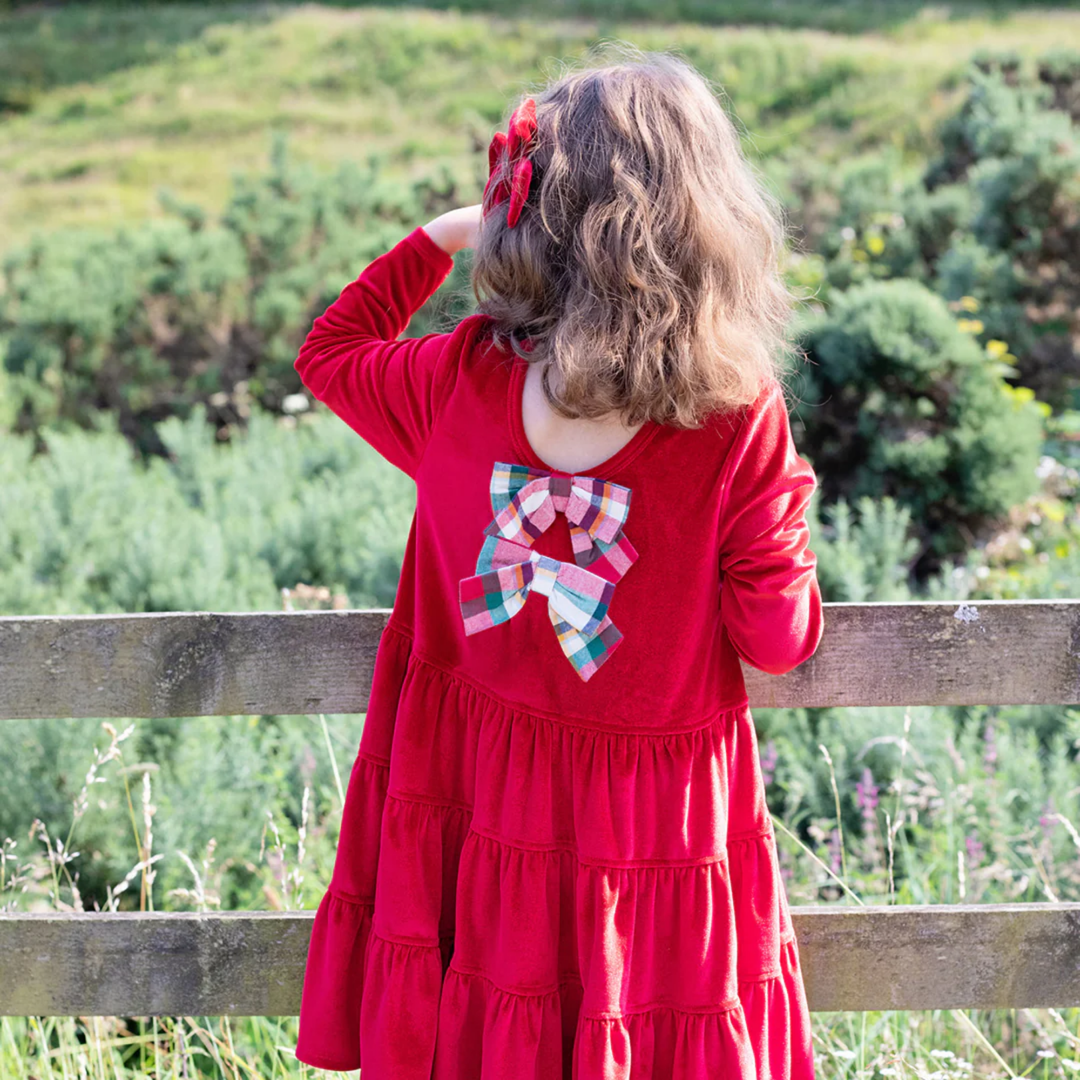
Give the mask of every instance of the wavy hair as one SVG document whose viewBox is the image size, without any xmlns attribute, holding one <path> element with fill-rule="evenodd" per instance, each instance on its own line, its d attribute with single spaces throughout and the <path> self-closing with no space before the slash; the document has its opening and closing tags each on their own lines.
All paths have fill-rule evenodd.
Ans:
<svg viewBox="0 0 1080 1080">
<path fill-rule="evenodd" d="M 543 390 L 552 408 L 566 417 L 596 418 L 618 414 L 630 425 L 649 420 L 680 427 L 698 427 L 709 414 L 749 404 L 776 373 L 786 347 L 792 299 L 777 265 L 785 237 L 780 214 L 743 155 L 737 131 L 705 79 L 686 63 L 670 55 L 622 52 L 613 60 L 567 74 L 536 95 L 538 132 L 529 197 L 517 226 L 507 228 L 505 203 L 492 209 L 481 225 L 471 280 L 480 311 L 490 317 L 495 342 L 543 368 Z"/>
</svg>

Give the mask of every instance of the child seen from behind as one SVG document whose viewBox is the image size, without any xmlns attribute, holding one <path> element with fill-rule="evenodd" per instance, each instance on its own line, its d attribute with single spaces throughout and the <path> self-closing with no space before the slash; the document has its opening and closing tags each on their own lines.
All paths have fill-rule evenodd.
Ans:
<svg viewBox="0 0 1080 1080">
<path fill-rule="evenodd" d="M 804 1080 L 814 1076 L 808 1013 L 740 663 L 781 674 L 808 659 L 819 643 L 823 616 L 805 517 L 815 477 L 794 449 L 779 379 L 791 300 L 777 268 L 783 230 L 741 152 L 735 129 L 702 77 L 672 56 L 634 56 L 569 74 L 515 108 L 506 132 L 493 138 L 483 205 L 451 212 L 416 230 L 365 269 L 314 324 L 295 364 L 307 388 L 417 484 L 417 502 L 396 600 L 378 651 L 368 713 L 347 796 L 334 877 L 315 919 L 301 1013 L 298 1059 L 323 1069 L 363 1069 L 364 1080 L 713 1080 L 717 1077 Z M 449 333 L 397 340 L 468 246 L 478 310 Z"/>
</svg>

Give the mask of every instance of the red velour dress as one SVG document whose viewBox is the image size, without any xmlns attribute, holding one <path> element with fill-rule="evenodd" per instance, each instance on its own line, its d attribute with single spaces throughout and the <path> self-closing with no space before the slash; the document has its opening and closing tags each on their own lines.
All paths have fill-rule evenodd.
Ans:
<svg viewBox="0 0 1080 1080">
<path fill-rule="evenodd" d="M 370 265 L 315 323 L 295 364 L 309 389 L 417 484 L 417 503 L 392 616 L 379 646 L 369 709 L 349 785 L 334 876 L 316 916 L 304 984 L 297 1058 L 326 1069 L 362 1069 L 364 1080 L 711 1080 L 732 1077 L 804 1080 L 814 1075 L 809 1018 L 739 660 L 778 674 L 810 658 L 821 636 L 821 604 L 804 515 L 815 476 L 794 450 L 783 395 L 774 384 L 751 406 L 687 431 L 649 422 L 612 458 L 573 478 L 544 465 L 525 439 L 520 408 L 526 363 L 493 344 L 485 316 L 468 317 L 449 334 L 394 340 L 451 269 L 452 260 L 419 228 Z"/>
</svg>

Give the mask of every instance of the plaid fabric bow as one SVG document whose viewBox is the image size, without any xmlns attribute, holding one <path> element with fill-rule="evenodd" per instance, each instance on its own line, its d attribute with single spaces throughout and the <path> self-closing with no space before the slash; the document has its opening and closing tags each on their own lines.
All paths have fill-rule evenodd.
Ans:
<svg viewBox="0 0 1080 1080">
<path fill-rule="evenodd" d="M 459 597 L 467 636 L 507 622 L 522 610 L 531 590 L 548 597 L 548 613 L 560 645 L 581 678 L 588 681 L 623 638 L 606 614 L 615 589 L 614 583 L 576 565 L 541 555 L 524 545 L 489 535 L 485 541 L 477 566 L 477 574 L 459 582 Z"/>
<path fill-rule="evenodd" d="M 485 531 L 488 535 L 499 536 L 529 545 L 552 524 L 557 513 L 563 513 L 568 519 L 575 562 L 612 581 L 618 581 L 638 557 L 637 551 L 622 532 L 629 510 L 631 489 L 589 476 L 546 473 L 523 466 L 497 462 L 491 475 L 490 494 L 494 518 Z"/>
<path fill-rule="evenodd" d="M 530 155 L 534 151 L 537 131 L 535 101 L 528 97 L 511 115 L 507 133 L 496 132 L 488 146 L 489 176 L 483 195 L 482 203 L 485 216 L 495 206 L 509 200 L 507 224 L 511 229 L 517 224 L 529 192 L 533 171 Z"/>
<path fill-rule="evenodd" d="M 459 595 L 467 636 L 506 622 L 521 610 L 532 589 L 549 597 L 548 611 L 560 645 L 582 680 L 590 679 L 623 639 L 607 615 L 615 584 L 638 557 L 636 551 L 621 531 L 629 509 L 630 489 L 591 477 L 549 473 L 500 462 L 495 465 L 489 487 L 494 519 L 489 525 L 474 576 L 460 581 Z M 562 562 L 531 551 L 532 542 L 552 524 L 557 513 L 564 513 L 570 525 L 575 564 Z"/>
</svg>

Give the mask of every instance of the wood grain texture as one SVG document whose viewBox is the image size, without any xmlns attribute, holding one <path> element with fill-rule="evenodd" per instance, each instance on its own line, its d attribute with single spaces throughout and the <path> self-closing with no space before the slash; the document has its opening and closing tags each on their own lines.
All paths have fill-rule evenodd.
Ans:
<svg viewBox="0 0 1080 1080">
<path fill-rule="evenodd" d="M 748 673 L 747 685 L 751 703 L 757 707 L 801 707 L 879 705 L 1071 704 L 1080 701 L 1080 601 L 997 601 L 973 603 L 836 604 L 826 606 L 826 630 L 817 653 L 798 669 L 782 677 L 770 677 L 757 672 Z"/>
<path fill-rule="evenodd" d="M 324 712 L 352 713 L 365 711 L 378 641 L 389 614 L 388 610 L 225 614 L 202 613 L 0 618 L 0 718 L 103 717 L 150 717 L 271 714 L 288 715 Z"/>
<path fill-rule="evenodd" d="M 373 611 L 229 614 L 212 613 L 0 618 L 0 718 L 122 717 L 363 712 L 366 707 L 375 652 L 389 612 Z M 747 682 L 751 703 L 757 707 L 954 704 L 1063 704 L 1080 702 L 1080 601 L 997 601 L 967 607 L 951 603 L 826 605 L 826 632 L 817 654 L 798 670 L 777 678 L 749 670 Z"/>
<path fill-rule="evenodd" d="M 237 913 L 207 914 L 57 914 L 0 916 L 0 1015 L 296 1015 L 313 913 Z M 810 1006 L 815 1011 L 855 1011 L 1080 1006 L 1080 904 L 1014 904 L 1010 905 L 843 908 L 796 907 L 792 912 Z"/>
<path fill-rule="evenodd" d="M 1069 1007 L 1080 1005 L 1080 904 L 1027 903 L 994 905 L 951 905 L 844 908 L 795 908 L 793 914 L 809 1000 L 814 1011 L 871 1011 L 895 1009 Z"/>
<path fill-rule="evenodd" d="M 181 913 L 0 915 L 0 1015 L 295 1015 L 298 1011 L 305 960 L 313 915 L 240 912 L 202 915 Z"/>
</svg>

